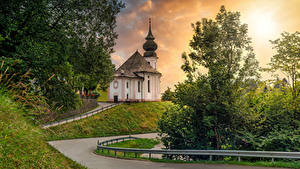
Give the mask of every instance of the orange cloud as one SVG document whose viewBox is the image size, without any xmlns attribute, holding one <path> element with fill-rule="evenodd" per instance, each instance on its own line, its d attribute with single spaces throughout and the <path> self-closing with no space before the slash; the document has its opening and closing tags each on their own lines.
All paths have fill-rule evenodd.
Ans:
<svg viewBox="0 0 300 169">
<path fill-rule="evenodd" d="M 142 55 L 143 51 L 142 46 L 145 41 L 145 37 L 148 31 L 148 18 L 152 17 L 152 31 L 156 39 L 155 40 L 158 45 L 157 54 L 159 58 L 158 63 L 158 69 L 163 75 L 161 79 L 161 93 L 168 87 L 171 87 L 178 82 L 184 80 L 185 76 L 180 68 L 182 64 L 181 53 L 190 51 L 188 45 L 193 34 L 191 24 L 204 18 L 214 18 L 221 5 L 225 5 L 228 10 L 241 12 L 242 22 L 249 24 L 249 35 L 253 40 L 253 44 L 256 55 L 262 66 L 266 65 L 269 61 L 274 52 L 272 49 L 268 38 L 259 36 L 256 29 L 258 25 L 256 21 L 250 19 L 255 10 L 266 11 L 272 13 L 272 19 L 279 25 L 274 34 L 278 35 L 284 31 L 289 31 L 293 32 L 300 29 L 300 19 L 299 21 L 300 11 L 296 8 L 300 6 L 300 0 L 275 0 L 271 1 L 267 0 L 246 0 L 242 1 L 234 0 L 190 0 L 186 1 L 178 0 L 127 0 L 125 2 L 127 7 L 121 11 L 117 18 L 117 32 L 119 36 L 116 42 L 115 51 L 116 51 L 112 57 L 113 62 L 120 65 L 138 49 Z"/>
</svg>

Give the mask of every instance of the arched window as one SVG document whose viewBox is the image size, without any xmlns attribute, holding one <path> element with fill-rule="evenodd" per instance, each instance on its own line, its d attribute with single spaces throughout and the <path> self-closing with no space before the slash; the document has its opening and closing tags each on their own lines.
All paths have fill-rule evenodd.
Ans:
<svg viewBox="0 0 300 169">
<path fill-rule="evenodd" d="M 139 93 L 141 88 L 140 85 L 140 81 L 138 81 L 138 91 Z"/>
<path fill-rule="evenodd" d="M 129 86 L 128 81 L 126 84 L 126 88 L 130 87 Z"/>
<path fill-rule="evenodd" d="M 150 80 L 148 80 L 148 91 L 150 94 Z"/>
</svg>

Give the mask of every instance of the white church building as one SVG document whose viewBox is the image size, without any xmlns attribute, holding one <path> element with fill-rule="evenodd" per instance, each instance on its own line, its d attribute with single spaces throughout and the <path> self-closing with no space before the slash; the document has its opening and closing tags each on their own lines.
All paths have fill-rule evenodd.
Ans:
<svg viewBox="0 0 300 169">
<path fill-rule="evenodd" d="M 114 76 L 114 80 L 110 84 L 108 90 L 108 101 L 113 102 L 122 102 L 127 101 L 131 102 L 150 101 L 160 101 L 160 79 L 162 74 L 157 71 L 157 62 L 158 58 L 155 52 L 157 45 L 154 41 L 154 37 L 151 31 L 151 19 L 149 19 L 149 31 L 147 36 L 146 41 L 143 46 L 144 52 L 143 56 L 137 51 L 130 57 L 115 71 Z"/>
</svg>

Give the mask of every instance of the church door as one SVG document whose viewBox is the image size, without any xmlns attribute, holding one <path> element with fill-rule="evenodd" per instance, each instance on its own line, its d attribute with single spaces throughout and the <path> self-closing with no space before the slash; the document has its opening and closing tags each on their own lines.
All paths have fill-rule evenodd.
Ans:
<svg viewBox="0 0 300 169">
<path fill-rule="evenodd" d="M 114 103 L 117 103 L 118 101 L 118 95 L 115 95 L 114 98 Z"/>
</svg>

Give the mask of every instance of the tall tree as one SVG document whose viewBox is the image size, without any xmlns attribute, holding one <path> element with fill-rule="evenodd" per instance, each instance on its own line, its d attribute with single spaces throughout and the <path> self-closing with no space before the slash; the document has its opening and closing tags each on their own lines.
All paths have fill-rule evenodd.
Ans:
<svg viewBox="0 0 300 169">
<path fill-rule="evenodd" d="M 294 121 L 297 120 L 298 112 L 299 114 L 298 109 L 299 103 L 296 102 L 296 100 L 299 95 L 299 91 L 300 89 L 297 89 L 297 84 L 299 87 L 298 81 L 300 77 L 300 32 L 291 33 L 285 32 L 281 34 L 281 38 L 279 38 L 273 41 L 272 40 L 270 41 L 272 44 L 277 53 L 271 58 L 271 63 L 269 64 L 270 68 L 265 70 L 274 72 L 278 70 L 285 74 L 291 81 L 291 86 L 294 103 Z M 295 121 L 294 124 L 295 126 Z"/>
<path fill-rule="evenodd" d="M 191 114 L 193 121 L 193 129 L 195 136 L 199 141 L 205 137 L 211 141 L 211 146 L 219 150 L 225 143 L 227 138 L 234 134 L 236 126 L 233 121 L 235 113 L 240 111 L 236 102 L 241 93 L 240 86 L 248 83 L 248 81 L 253 81 L 259 77 L 258 68 L 258 63 L 253 52 L 251 45 L 251 41 L 247 34 L 248 29 L 246 24 L 242 24 L 240 20 L 240 12 L 235 12 L 227 11 L 223 5 L 220 10 L 215 19 L 215 20 L 203 18 L 201 22 L 197 22 L 192 25 L 194 32 L 193 38 L 190 42 L 191 51 L 188 55 L 184 53 L 182 57 L 184 61 L 182 68 L 187 74 L 189 80 L 184 83 L 177 85 L 175 91 L 175 102 L 184 109 L 186 105 L 195 112 Z M 199 72 L 199 67 L 205 67 L 208 71 L 207 75 L 202 75 L 198 76 Z"/>
</svg>

